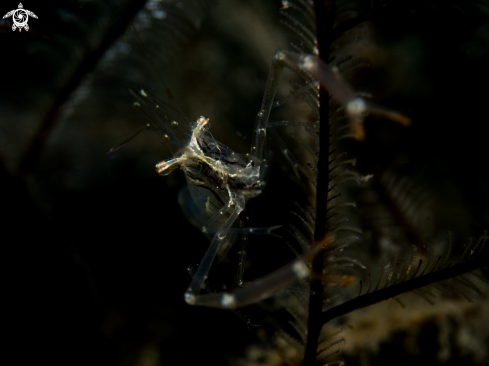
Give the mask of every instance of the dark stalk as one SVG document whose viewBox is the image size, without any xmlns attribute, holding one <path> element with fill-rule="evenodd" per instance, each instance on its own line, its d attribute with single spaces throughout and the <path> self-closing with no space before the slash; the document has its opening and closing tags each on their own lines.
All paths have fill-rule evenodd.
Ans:
<svg viewBox="0 0 489 366">
<path fill-rule="evenodd" d="M 320 134 L 318 168 L 316 200 L 316 217 L 314 238 L 316 243 L 320 242 L 326 235 L 327 217 L 327 210 L 329 175 L 329 151 L 330 147 L 329 140 L 330 133 L 329 114 L 329 95 L 328 91 L 321 87 L 319 100 L 320 104 Z M 316 364 L 316 360 L 319 336 L 322 326 L 321 319 L 323 287 L 320 279 L 314 278 L 311 281 L 311 294 L 309 300 L 308 332 L 303 362 L 303 366 L 311 366 Z M 335 0 L 314 0 L 314 9 L 316 17 L 316 34 L 319 57 L 326 62 L 330 59 L 330 42 L 332 34 L 335 5 Z M 315 257 L 312 262 L 312 269 L 313 273 L 322 273 L 324 258 L 324 251 L 320 251 Z"/>
<path fill-rule="evenodd" d="M 333 319 L 351 312 L 357 309 L 369 306 L 397 296 L 403 293 L 412 291 L 432 284 L 437 282 L 442 281 L 458 276 L 485 266 L 489 263 L 489 252 L 479 256 L 475 259 L 469 260 L 463 263 L 434 272 L 376 291 L 358 297 L 334 307 L 322 313 L 318 324 L 324 325 Z"/>
</svg>

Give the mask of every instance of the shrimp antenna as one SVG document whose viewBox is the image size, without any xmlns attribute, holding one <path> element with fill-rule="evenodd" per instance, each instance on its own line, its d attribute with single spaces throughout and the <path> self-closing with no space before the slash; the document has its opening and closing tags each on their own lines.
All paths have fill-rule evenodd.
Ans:
<svg viewBox="0 0 489 366">
<path fill-rule="evenodd" d="M 131 26 L 135 34 L 138 43 L 140 47 L 143 54 L 158 77 L 159 80 L 164 87 L 166 94 L 170 100 L 174 103 L 175 107 L 174 107 L 169 104 L 165 102 L 164 103 L 176 111 L 182 116 L 184 116 L 182 111 L 175 98 L 168 87 L 160 73 L 154 64 L 150 55 L 147 51 L 143 44 L 138 32 L 135 27 L 133 22 L 131 22 Z M 187 121 L 187 118 L 184 119 Z"/>
<path fill-rule="evenodd" d="M 111 148 L 107 153 L 107 155 L 112 153 L 122 148 L 123 147 L 142 132 L 146 130 L 151 129 L 150 124 L 147 124 L 146 126 L 142 128 L 134 134 L 129 138 L 124 141 L 118 145 L 114 147 Z"/>
<path fill-rule="evenodd" d="M 175 107 L 169 103 L 162 99 L 157 97 L 157 96 L 151 94 L 151 95 L 148 96 L 151 97 L 152 101 L 157 103 L 158 104 L 163 104 L 168 107 L 170 108 L 187 122 L 190 123 L 190 120 L 184 115 L 179 106 Z M 165 87 L 166 89 L 166 84 Z"/>
</svg>

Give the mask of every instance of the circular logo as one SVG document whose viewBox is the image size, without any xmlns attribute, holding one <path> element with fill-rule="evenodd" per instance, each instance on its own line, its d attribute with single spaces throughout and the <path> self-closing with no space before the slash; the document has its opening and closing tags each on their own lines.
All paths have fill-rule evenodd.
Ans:
<svg viewBox="0 0 489 366">
<path fill-rule="evenodd" d="M 14 24 L 19 28 L 22 28 L 27 24 L 28 20 L 28 14 L 26 10 L 24 9 L 16 9 L 13 14 L 12 16 Z"/>
<path fill-rule="evenodd" d="M 12 16 L 13 22 L 12 30 L 15 31 L 18 27 L 19 33 L 23 27 L 27 32 L 29 29 L 29 27 L 27 23 L 29 18 L 29 16 L 36 18 L 38 18 L 34 13 L 28 10 L 24 9 L 22 3 L 19 3 L 18 8 L 13 10 L 9 12 L 3 16 L 4 19 Z"/>
</svg>

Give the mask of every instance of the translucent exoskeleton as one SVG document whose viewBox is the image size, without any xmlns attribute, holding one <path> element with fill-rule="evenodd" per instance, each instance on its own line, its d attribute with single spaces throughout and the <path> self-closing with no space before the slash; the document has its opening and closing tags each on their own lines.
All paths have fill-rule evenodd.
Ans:
<svg viewBox="0 0 489 366">
<path fill-rule="evenodd" d="M 191 221 L 197 225 L 201 225 L 201 230 L 212 235 L 209 247 L 201 261 L 184 296 L 185 300 L 188 304 L 223 308 L 235 308 L 255 303 L 271 295 L 298 280 L 311 275 L 309 263 L 317 248 L 331 242 L 331 237 L 312 248 L 311 252 L 262 278 L 249 283 L 231 292 L 202 293 L 208 273 L 219 251 L 224 247 L 233 244 L 226 241 L 232 232 L 238 232 L 245 236 L 252 233 L 263 234 L 269 233 L 277 227 L 261 228 L 237 228 L 233 226 L 248 200 L 259 195 L 264 187 L 264 174 L 267 168 L 267 152 L 266 143 L 269 117 L 272 109 L 281 104 L 274 101 L 280 75 L 285 67 L 301 69 L 316 78 L 344 108 L 350 119 L 353 131 L 359 140 L 363 138 L 362 120 L 365 113 L 376 113 L 403 124 L 407 124 L 409 120 L 398 113 L 374 106 L 365 100 L 357 96 L 347 82 L 332 68 L 315 56 L 281 51 L 274 55 L 260 110 L 256 117 L 253 133 L 251 150 L 249 154 L 238 154 L 214 139 L 210 132 L 210 119 L 202 115 L 193 126 L 191 133 L 181 145 L 174 158 L 162 161 L 156 164 L 156 171 L 161 175 L 166 175 L 178 167 L 185 172 L 193 207 Z M 318 82 L 312 82 L 296 92 L 301 92 L 309 89 L 318 90 Z M 142 100 L 149 97 L 145 92 L 141 91 Z M 242 268 L 243 258 L 240 258 L 240 272 Z M 177 137 L 182 142 L 182 136 Z"/>
</svg>

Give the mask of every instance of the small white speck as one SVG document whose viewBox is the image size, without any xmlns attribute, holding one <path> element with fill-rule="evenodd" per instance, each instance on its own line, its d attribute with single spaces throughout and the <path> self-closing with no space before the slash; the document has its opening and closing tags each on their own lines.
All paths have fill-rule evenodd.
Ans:
<svg viewBox="0 0 489 366">
<path fill-rule="evenodd" d="M 196 304 L 195 303 L 196 298 L 195 295 L 192 294 L 187 292 L 186 294 L 185 292 L 184 298 L 187 304 L 192 305 Z"/>
<path fill-rule="evenodd" d="M 308 56 L 301 56 L 299 61 L 302 68 L 309 71 L 312 70 L 316 63 L 315 62 L 315 57 L 310 55 L 306 55 Z"/>
<path fill-rule="evenodd" d="M 310 271 L 306 264 L 304 262 L 298 261 L 300 262 L 296 262 L 293 266 L 293 270 L 299 278 L 303 278 L 309 275 Z"/>
<path fill-rule="evenodd" d="M 346 110 L 348 114 L 357 116 L 360 115 L 365 112 L 366 108 L 366 104 L 364 100 L 360 98 L 356 98 L 347 103 Z"/>
<path fill-rule="evenodd" d="M 236 302 L 234 296 L 229 294 L 224 294 L 222 298 L 221 304 L 226 307 L 234 308 Z"/>
<path fill-rule="evenodd" d="M 162 19 L 166 18 L 167 14 L 166 11 L 162 10 L 154 10 L 152 13 L 153 17 L 157 19 Z"/>
</svg>

